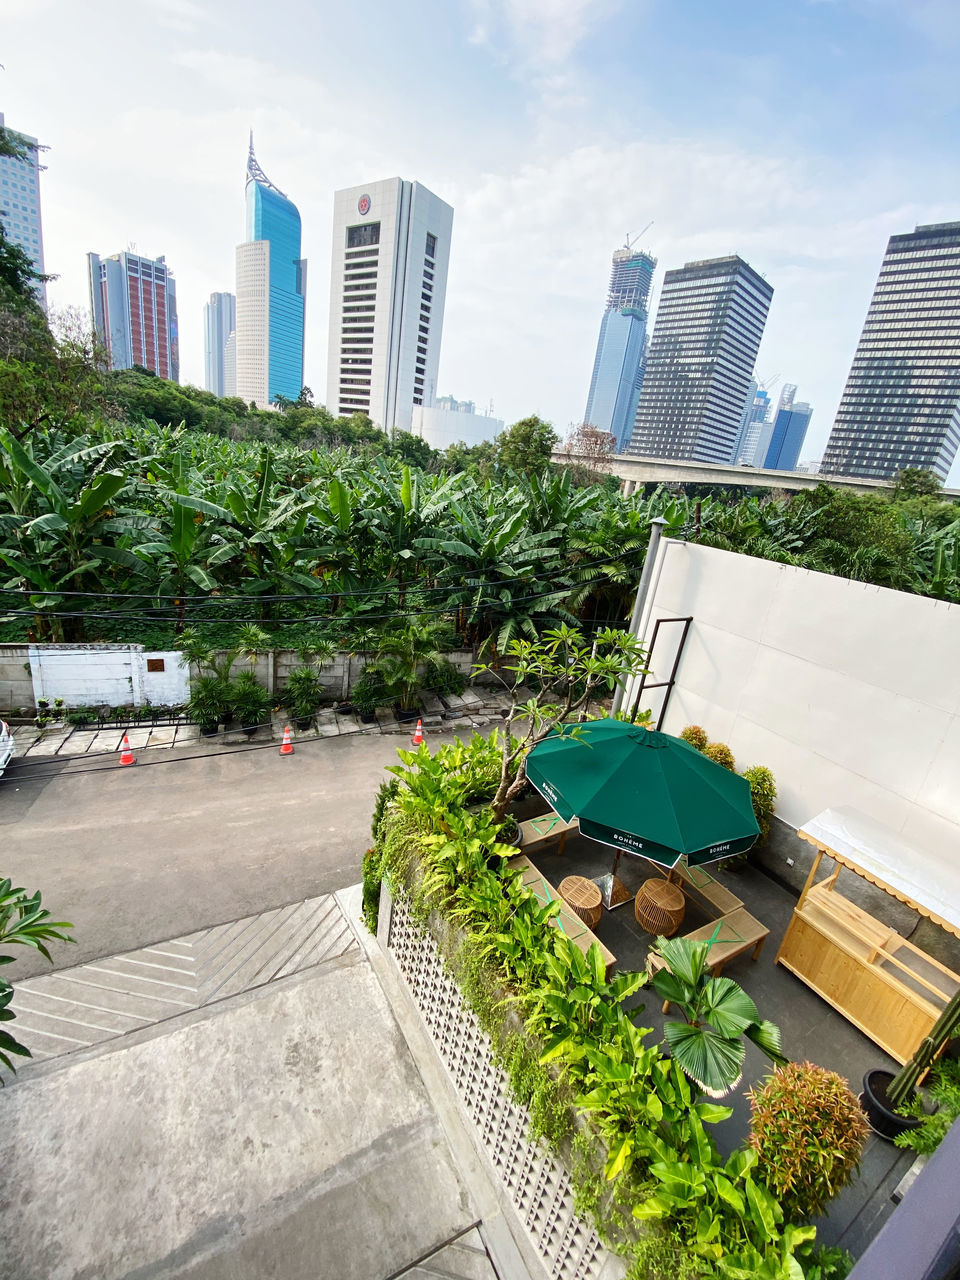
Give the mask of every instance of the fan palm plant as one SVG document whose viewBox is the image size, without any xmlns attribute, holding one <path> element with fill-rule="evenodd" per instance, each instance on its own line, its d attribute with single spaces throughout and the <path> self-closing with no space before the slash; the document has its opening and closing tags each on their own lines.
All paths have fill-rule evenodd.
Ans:
<svg viewBox="0 0 960 1280">
<path fill-rule="evenodd" d="M 658 937 L 654 950 L 666 961 L 668 968 L 657 971 L 650 983 L 664 1000 L 677 1005 L 685 1017 L 685 1022 L 667 1022 L 664 1027 L 664 1036 L 673 1058 L 691 1080 L 706 1094 L 721 1098 L 740 1082 L 745 1056 L 744 1036 L 751 1040 L 778 1066 L 788 1061 L 782 1054 L 779 1028 L 769 1021 L 761 1020 L 755 1002 L 733 979 L 712 976 L 708 962 L 710 942 L 696 942 L 689 939 Z"/>
</svg>

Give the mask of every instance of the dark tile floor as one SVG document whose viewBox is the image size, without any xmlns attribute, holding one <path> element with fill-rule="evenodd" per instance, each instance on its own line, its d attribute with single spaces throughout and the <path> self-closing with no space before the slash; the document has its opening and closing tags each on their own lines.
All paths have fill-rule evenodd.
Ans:
<svg viewBox="0 0 960 1280">
<path fill-rule="evenodd" d="M 841 1073 L 858 1094 L 864 1072 L 873 1067 L 897 1069 L 892 1059 L 795 976 L 774 961 L 797 899 L 794 894 L 758 869 L 748 866 L 736 871 L 710 871 L 741 899 L 750 913 L 771 929 L 758 961 L 752 962 L 749 952 L 727 964 L 723 973 L 739 982 L 755 1001 L 761 1016 L 779 1024 L 785 1053 L 793 1060 L 808 1060 Z M 829 1216 L 818 1223 L 818 1239 L 827 1244 L 842 1244 L 856 1256 L 865 1248 L 894 1207 L 889 1196 L 912 1162 L 913 1155 L 871 1135 L 857 1181 L 834 1201 Z M 617 958 L 617 968 L 642 971 L 653 938 L 636 923 L 632 901 L 603 915 L 595 933 Z M 561 856 L 551 852 L 533 855 L 532 860 L 555 886 L 567 875 L 599 876 L 612 869 L 614 850 L 581 837 L 570 837 Z M 734 1108 L 733 1118 L 713 1131 L 721 1151 L 727 1153 L 746 1138 L 750 1119 L 746 1090 L 766 1076 L 771 1066 L 762 1053 L 748 1042 L 743 1081 L 724 1102 Z M 632 1003 L 638 1006 L 635 1022 L 660 1040 L 665 1019 L 656 996 L 643 990 Z M 647 878 L 659 874 L 644 859 L 624 856 L 617 875 L 633 894 Z M 708 922 L 708 917 L 689 904 L 681 932 L 685 933 Z"/>
</svg>

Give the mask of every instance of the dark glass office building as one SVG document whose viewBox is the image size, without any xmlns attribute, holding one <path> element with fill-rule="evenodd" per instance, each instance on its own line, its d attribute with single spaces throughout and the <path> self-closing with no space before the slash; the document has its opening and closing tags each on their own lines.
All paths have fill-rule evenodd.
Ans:
<svg viewBox="0 0 960 1280">
<path fill-rule="evenodd" d="M 732 256 L 690 263 L 666 273 L 629 449 L 632 454 L 728 464 L 738 435 L 745 399 L 773 293 L 772 287 L 739 256 Z"/>
<path fill-rule="evenodd" d="M 945 480 L 960 443 L 960 222 L 918 226 L 914 232 L 891 236 L 821 467 L 821 473 L 887 479 L 905 467 L 926 468 Z"/>
<path fill-rule="evenodd" d="M 649 294 L 657 261 L 648 253 L 632 251 L 629 245 L 614 252 L 610 284 L 595 357 L 584 421 L 614 436 L 617 453 L 623 452 L 631 437 L 644 372 Z"/>
</svg>

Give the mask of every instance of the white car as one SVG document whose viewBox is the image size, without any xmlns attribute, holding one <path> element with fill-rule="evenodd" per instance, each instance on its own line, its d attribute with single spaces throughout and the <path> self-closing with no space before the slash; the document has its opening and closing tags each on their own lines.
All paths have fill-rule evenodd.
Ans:
<svg viewBox="0 0 960 1280">
<path fill-rule="evenodd" d="M 6 722 L 0 720 L 0 775 L 2 775 L 6 766 L 14 753 L 14 742 L 12 734 Z"/>
</svg>

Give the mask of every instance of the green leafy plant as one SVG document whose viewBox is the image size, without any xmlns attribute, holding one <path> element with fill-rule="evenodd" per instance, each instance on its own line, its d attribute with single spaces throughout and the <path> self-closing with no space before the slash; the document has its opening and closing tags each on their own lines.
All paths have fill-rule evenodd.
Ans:
<svg viewBox="0 0 960 1280">
<path fill-rule="evenodd" d="M 704 752 L 709 743 L 709 737 L 705 730 L 699 725 L 689 725 L 682 730 L 679 736 L 700 752 Z"/>
<path fill-rule="evenodd" d="M 25 889 L 13 886 L 12 881 L 8 878 L 0 880 L 0 946 L 21 945 L 35 949 L 48 960 L 53 962 L 45 943 L 51 940 L 74 941 L 65 931 L 73 927 L 69 922 L 52 920 L 48 911 L 42 907 L 40 891 L 28 896 Z M 0 1061 L 11 1070 L 16 1070 L 11 1054 L 27 1057 L 32 1057 L 30 1050 L 19 1042 L 10 1032 L 0 1028 Z M 13 996 L 13 987 L 0 978 L 0 1022 L 8 1023 L 16 1017 L 9 1007 Z M 0 965 L 13 963 L 15 957 L 0 953 Z"/>
<path fill-rule="evenodd" d="M 914 1097 L 919 1080 L 933 1065 L 937 1057 L 949 1039 L 960 1032 L 960 991 L 958 989 L 947 1003 L 931 1031 L 921 1042 L 911 1059 L 902 1067 L 886 1090 L 888 1100 L 894 1108 L 904 1107 Z"/>
<path fill-rule="evenodd" d="M 757 1152 L 760 1172 L 789 1217 L 809 1218 L 821 1214 L 826 1206 L 856 1174 L 870 1130 L 859 1103 L 842 1076 L 809 1062 L 790 1063 L 778 1067 L 764 1085 L 747 1092 L 751 1105 L 750 1146 Z"/>
<path fill-rule="evenodd" d="M 292 669 L 287 678 L 283 693 L 284 705 L 289 713 L 301 726 L 309 721 L 317 710 L 325 694 L 325 689 L 319 673 L 316 668 L 310 665 L 302 664 Z"/>
<path fill-rule="evenodd" d="M 462 694 L 467 684 L 467 679 L 453 664 L 449 659 L 441 657 L 428 660 L 425 665 L 422 677 L 422 687 L 438 694 Z"/>
<path fill-rule="evenodd" d="M 229 682 L 218 676 L 200 676 L 191 683 L 191 695 L 188 705 L 188 712 L 191 719 L 200 726 L 202 732 L 209 734 L 216 733 L 220 723 L 228 717 L 230 709 L 230 697 Z"/>
<path fill-rule="evenodd" d="M 753 809 L 760 829 L 760 842 L 765 841 L 769 833 L 771 820 L 773 816 L 778 792 L 772 772 L 764 766 L 756 765 L 744 770 L 742 776 L 747 779 L 750 786 Z"/>
<path fill-rule="evenodd" d="M 449 635 L 446 624 L 436 619 L 421 617 L 412 619 L 404 626 L 381 636 L 378 645 L 377 668 L 391 696 L 402 710 L 408 711 L 416 708 L 418 691 L 421 686 L 421 670 L 431 663 L 435 664 L 442 660 L 441 642 Z"/>
<path fill-rule="evenodd" d="M 703 754 L 717 764 L 731 771 L 735 771 L 735 758 L 729 746 L 723 743 L 714 743 L 710 742 L 703 750 Z"/>
<path fill-rule="evenodd" d="M 902 1115 L 921 1120 L 919 1127 L 908 1130 L 894 1139 L 897 1146 L 912 1149 L 920 1154 L 930 1154 L 937 1148 L 948 1130 L 960 1115 L 960 1060 L 944 1058 L 936 1062 L 931 1071 L 925 1087 L 930 1099 L 936 1104 L 936 1110 L 930 1115 L 921 1098 L 917 1095 L 899 1110 Z"/>
<path fill-rule="evenodd" d="M 82 728 L 92 723 L 95 723 L 97 718 L 95 710 L 88 707 L 77 707 L 68 711 L 65 718 L 67 722 L 77 728 Z"/>
<path fill-rule="evenodd" d="M 389 689 L 376 664 L 368 664 L 352 687 L 350 694 L 351 700 L 358 713 L 365 717 L 371 717 L 378 706 L 386 704 L 390 696 Z"/>
<path fill-rule="evenodd" d="M 257 680 L 253 671 L 243 671 L 231 684 L 229 695 L 234 719 L 245 729 L 252 729 L 263 723 L 266 719 L 272 703 L 271 695 Z"/>
<path fill-rule="evenodd" d="M 809 1245 L 797 1251 L 797 1255 L 801 1260 L 804 1280 L 845 1280 L 854 1267 L 854 1259 L 847 1250 L 837 1247 Z"/>
<path fill-rule="evenodd" d="M 676 1004 L 685 1017 L 686 1022 L 667 1022 L 664 1027 L 664 1037 L 674 1059 L 703 1092 L 715 1097 L 722 1097 L 740 1082 L 745 1054 L 743 1035 L 750 1039 L 776 1064 L 784 1064 L 778 1028 L 771 1022 L 760 1019 L 755 1003 L 737 983 L 726 977 L 713 978 L 708 965 L 709 942 L 697 942 L 690 939 L 658 937 L 654 949 L 667 963 L 668 968 L 659 970 L 650 981 L 663 1000 Z"/>
</svg>

